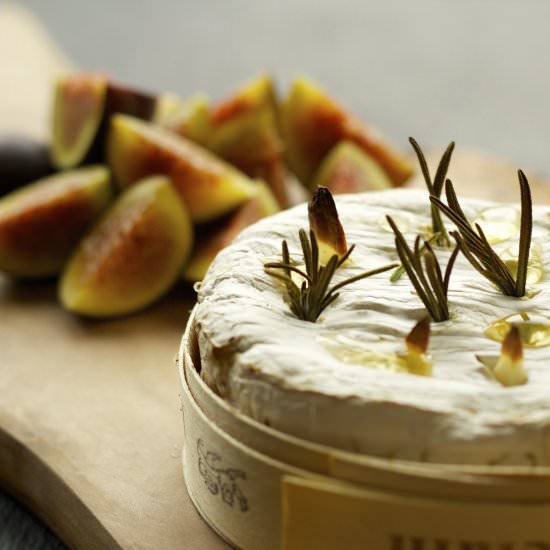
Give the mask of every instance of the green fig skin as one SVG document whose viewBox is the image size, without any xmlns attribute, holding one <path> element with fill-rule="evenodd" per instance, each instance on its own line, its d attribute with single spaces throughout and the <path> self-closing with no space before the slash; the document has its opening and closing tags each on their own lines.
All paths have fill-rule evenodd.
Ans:
<svg viewBox="0 0 550 550">
<path fill-rule="evenodd" d="M 169 178 L 162 176 L 154 176 L 138 182 L 122 193 L 113 205 L 83 239 L 67 265 L 59 284 L 59 295 L 62 305 L 69 311 L 87 317 L 104 318 L 128 314 L 149 306 L 170 288 L 178 278 L 191 250 L 193 237 L 191 218 Z"/>
<path fill-rule="evenodd" d="M 105 209 L 113 197 L 109 171 L 105 166 L 98 165 L 61 173 L 44 178 L 10 193 L 0 200 L 0 270 L 15 278 L 26 279 L 38 279 L 56 275 L 60 272 L 75 246 L 88 228 Z"/>
</svg>

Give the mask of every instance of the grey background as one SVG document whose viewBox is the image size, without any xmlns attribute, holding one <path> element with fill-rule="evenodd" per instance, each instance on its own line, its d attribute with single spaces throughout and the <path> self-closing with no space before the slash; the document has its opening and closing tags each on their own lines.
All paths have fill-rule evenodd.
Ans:
<svg viewBox="0 0 550 550">
<path fill-rule="evenodd" d="M 67 52 L 82 67 L 107 70 L 123 81 L 154 89 L 170 89 L 185 96 L 202 89 L 216 98 L 263 69 L 273 72 L 283 90 L 295 73 L 305 72 L 316 79 L 353 111 L 377 125 L 399 144 L 406 145 L 406 137 L 413 133 L 421 143 L 444 144 L 454 138 L 459 146 L 473 146 L 499 154 L 521 165 L 550 173 L 549 147 L 550 47 L 549 41 L 550 3 L 544 0 L 388 0 L 376 2 L 365 0 L 281 0 L 273 3 L 256 0 L 208 0 L 190 1 L 96 0 L 87 2 L 64 0 L 28 0 L 24 2 L 39 14 Z"/>
<path fill-rule="evenodd" d="M 503 0 L 427 0 L 347 1 L 313 0 L 268 2 L 239 0 L 163 1 L 117 0 L 28 0 L 21 2 L 39 15 L 64 49 L 79 67 L 108 71 L 119 80 L 153 90 L 170 90 L 185 96 L 201 90 L 218 99 L 239 83 L 264 70 L 271 71 L 284 91 L 294 74 L 306 73 L 319 82 L 352 111 L 381 128 L 396 143 L 405 148 L 407 136 L 413 135 L 424 145 L 443 145 L 455 138 L 458 147 L 477 148 L 508 158 L 518 166 L 550 174 L 550 3 L 544 0 L 507 1 Z M 9 498 L 0 493 L 0 548 L 59 548 L 59 543 Z"/>
</svg>

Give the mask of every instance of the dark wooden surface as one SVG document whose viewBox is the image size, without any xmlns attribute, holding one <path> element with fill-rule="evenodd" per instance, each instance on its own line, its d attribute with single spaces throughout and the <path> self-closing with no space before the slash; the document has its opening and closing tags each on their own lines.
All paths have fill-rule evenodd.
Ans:
<svg viewBox="0 0 550 550">
<path fill-rule="evenodd" d="M 357 113 L 379 125 L 394 141 L 405 147 L 406 137 L 412 133 L 422 142 L 437 146 L 455 138 L 459 144 L 488 151 L 510 159 L 515 164 L 550 174 L 550 158 L 547 151 L 549 122 L 548 102 L 550 49 L 547 45 L 547 25 L 550 15 L 550 5 L 542 0 L 525 3 L 498 0 L 452 3 L 433 0 L 338 3 L 326 0 L 268 3 L 213 1 L 147 3 L 130 0 L 82 2 L 29 0 L 22 2 L 36 12 L 77 65 L 111 72 L 122 80 L 153 89 L 171 89 L 185 96 L 201 89 L 218 97 L 243 80 L 264 69 L 271 70 L 284 86 L 296 72 L 310 73 Z M 61 542 L 6 494 L 0 493 L 0 548 L 61 548 Z"/>
</svg>

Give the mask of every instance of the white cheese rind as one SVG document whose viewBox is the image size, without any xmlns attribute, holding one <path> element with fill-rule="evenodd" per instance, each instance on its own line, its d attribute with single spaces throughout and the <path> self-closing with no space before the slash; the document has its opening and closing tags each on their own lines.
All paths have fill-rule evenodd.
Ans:
<svg viewBox="0 0 550 550">
<path fill-rule="evenodd" d="M 314 324 L 296 319 L 284 302 L 282 285 L 264 272 L 263 263 L 280 258 L 281 239 L 288 239 L 292 258 L 300 258 L 298 228 L 307 226 L 307 206 L 301 205 L 251 226 L 216 258 L 198 291 L 197 321 L 203 378 L 210 386 L 242 412 L 277 429 L 305 439 L 364 454 L 441 463 L 484 464 L 550 464 L 550 347 L 525 350 L 525 366 L 529 379 L 527 385 L 505 388 L 489 377 L 474 355 L 499 355 L 500 345 L 482 334 L 488 323 L 518 311 L 550 316 L 550 282 L 546 279 L 528 288 L 542 291 L 528 300 L 503 296 L 459 255 L 451 278 L 449 294 L 451 321 L 433 324 L 429 351 L 433 359 L 433 377 L 423 377 L 344 362 L 327 349 L 335 346 L 382 351 L 403 351 L 403 338 L 426 312 L 406 276 L 396 283 L 391 283 L 387 272 L 343 288 L 339 297 Z M 394 216 L 399 226 L 409 225 L 404 233 L 409 242 L 429 224 L 429 205 L 426 192 L 407 190 L 396 190 L 335 198 L 348 241 L 357 245 L 352 262 L 337 272 L 335 282 L 362 271 L 397 261 L 393 235 L 383 222 L 386 214 Z M 534 208 L 533 242 L 542 245 L 542 264 L 547 267 L 550 257 L 550 209 Z M 492 203 L 468 200 L 462 203 L 465 211 L 471 220 Z M 517 238 L 495 246 L 501 250 L 517 246 Z M 441 263 L 446 266 L 448 251 L 438 251 Z"/>
</svg>

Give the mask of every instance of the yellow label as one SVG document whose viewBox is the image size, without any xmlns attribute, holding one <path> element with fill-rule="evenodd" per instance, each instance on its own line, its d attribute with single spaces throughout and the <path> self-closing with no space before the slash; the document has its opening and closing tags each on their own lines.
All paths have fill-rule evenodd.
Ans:
<svg viewBox="0 0 550 550">
<path fill-rule="evenodd" d="M 286 476 L 283 480 L 282 512 L 283 550 L 322 550 L 326 549 L 365 550 L 550 550 L 550 503 L 520 504 L 506 504 L 428 499 L 396 495 L 354 488 L 347 484 Z"/>
</svg>

